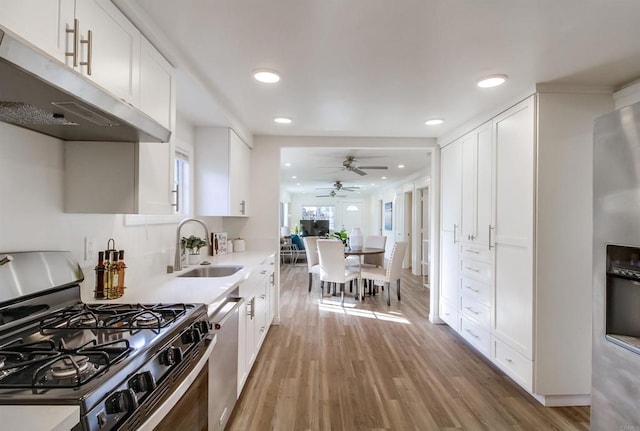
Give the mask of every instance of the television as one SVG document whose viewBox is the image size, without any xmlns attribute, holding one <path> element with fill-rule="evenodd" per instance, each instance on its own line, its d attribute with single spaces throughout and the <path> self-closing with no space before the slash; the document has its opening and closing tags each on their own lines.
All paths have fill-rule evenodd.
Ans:
<svg viewBox="0 0 640 431">
<path fill-rule="evenodd" d="M 329 232 L 329 220 L 300 220 L 300 224 L 302 228 L 302 236 L 326 236 Z"/>
</svg>

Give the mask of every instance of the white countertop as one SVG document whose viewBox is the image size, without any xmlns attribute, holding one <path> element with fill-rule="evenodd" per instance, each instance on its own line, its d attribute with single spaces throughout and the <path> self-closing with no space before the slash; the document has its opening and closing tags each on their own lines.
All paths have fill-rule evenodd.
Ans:
<svg viewBox="0 0 640 431">
<path fill-rule="evenodd" d="M 81 293 L 82 301 L 88 303 L 108 302 L 117 303 L 201 303 L 208 305 L 210 314 L 230 290 L 234 288 L 268 257 L 275 253 L 272 251 L 249 251 L 205 258 L 213 265 L 242 265 L 242 269 L 229 277 L 203 278 L 177 277 L 197 266 L 189 266 L 178 272 L 149 277 L 146 281 L 135 286 L 128 286 L 123 296 L 115 300 L 97 300 L 93 298 L 93 286 L 82 286 Z M 17 429 L 27 431 L 68 431 L 79 422 L 79 406 L 24 406 L 4 405 L 0 407 L 1 429 Z"/>
</svg>

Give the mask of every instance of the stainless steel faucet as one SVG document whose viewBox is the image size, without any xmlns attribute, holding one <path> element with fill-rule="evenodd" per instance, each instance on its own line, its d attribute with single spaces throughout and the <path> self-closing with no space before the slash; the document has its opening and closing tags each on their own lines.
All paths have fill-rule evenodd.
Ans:
<svg viewBox="0 0 640 431">
<path fill-rule="evenodd" d="M 182 226 L 189 222 L 196 222 L 202 225 L 205 230 L 206 234 L 206 240 L 207 246 L 210 246 L 210 235 L 207 227 L 203 221 L 199 219 L 193 218 L 188 218 L 183 220 L 178 224 L 176 236 L 176 247 L 174 263 L 174 271 L 179 271 L 182 269 L 180 252 L 181 246 L 181 230 Z"/>
</svg>

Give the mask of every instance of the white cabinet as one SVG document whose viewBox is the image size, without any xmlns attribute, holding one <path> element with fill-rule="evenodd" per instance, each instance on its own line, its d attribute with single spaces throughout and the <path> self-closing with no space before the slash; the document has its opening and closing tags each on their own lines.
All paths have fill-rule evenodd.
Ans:
<svg viewBox="0 0 640 431">
<path fill-rule="evenodd" d="M 2 13 L 0 17 L 0 24 L 6 29 L 18 35 L 62 62 L 65 62 L 65 54 L 67 47 L 67 37 L 66 30 L 68 22 L 73 24 L 75 5 L 75 0 L 50 0 L 46 1 L 36 0 L 2 0 Z"/>
<path fill-rule="evenodd" d="M 196 130 L 195 149 L 196 155 L 195 214 L 202 216 L 249 216 L 250 177 L 250 149 L 244 141 L 230 128 L 198 128 Z"/>
<path fill-rule="evenodd" d="M 157 50 L 146 38 L 141 38 L 140 51 L 139 105 L 140 109 L 169 130 L 175 130 L 176 83 L 175 72 L 173 67 Z"/>
<path fill-rule="evenodd" d="M 171 153 L 173 149 L 172 141 L 164 143 L 95 142 L 69 141 L 65 143 L 64 212 L 71 213 L 134 214 L 153 214 L 166 215 L 172 213 L 171 178 Z"/>
<path fill-rule="evenodd" d="M 560 92 L 551 90 L 539 92 L 493 118 L 490 133 L 484 125 L 454 142 L 462 143 L 462 171 L 460 189 L 451 191 L 453 198 L 462 195 L 462 227 L 459 252 L 459 302 L 455 312 L 449 307 L 453 292 L 445 282 L 454 277 L 443 272 L 439 295 L 448 302 L 440 305 L 441 318 L 451 324 L 443 313 L 458 314 L 454 328 L 470 343 L 545 405 L 588 405 L 590 389 L 592 224 L 591 161 L 593 119 L 611 110 L 613 102 L 610 95 L 596 92 L 581 94 L 565 89 Z M 455 170 L 453 163 L 445 163 L 443 150 L 443 227 L 452 224 L 445 219 L 445 183 Z M 446 264 L 453 252 L 445 245 L 443 236 L 441 259 Z"/>
<path fill-rule="evenodd" d="M 135 26 L 108 0 L 77 0 L 75 6 L 75 18 L 78 22 L 79 42 L 76 46 L 77 54 L 77 65 L 73 65 L 73 57 L 67 57 L 67 64 L 77 69 L 84 75 L 119 98 L 137 106 L 138 102 L 139 63 L 141 35 Z M 74 35 L 70 34 L 68 41 L 69 52 L 74 50 Z M 67 24 L 68 28 L 73 28 L 73 21 Z"/>
<path fill-rule="evenodd" d="M 240 311 L 238 365 L 238 396 L 239 396 L 258 354 L 272 321 L 271 298 L 274 285 L 274 268 L 275 264 L 274 257 L 270 255 L 239 287 L 239 293 L 245 300 L 245 309 Z"/>
<path fill-rule="evenodd" d="M 461 188 L 462 186 L 460 239 L 462 243 L 469 242 L 487 247 L 489 243 L 489 231 L 491 223 L 492 211 L 492 136 L 491 123 L 489 122 L 461 138 L 462 166 L 462 173 Z"/>
<path fill-rule="evenodd" d="M 533 284 L 534 186 L 535 182 L 534 169 L 535 143 L 534 139 L 535 101 L 532 97 L 508 110 L 494 119 L 496 166 L 496 191 L 495 259 L 495 299 L 494 306 L 495 318 L 493 330 L 494 335 L 506 342 L 514 349 L 529 359 L 533 359 Z"/>
</svg>

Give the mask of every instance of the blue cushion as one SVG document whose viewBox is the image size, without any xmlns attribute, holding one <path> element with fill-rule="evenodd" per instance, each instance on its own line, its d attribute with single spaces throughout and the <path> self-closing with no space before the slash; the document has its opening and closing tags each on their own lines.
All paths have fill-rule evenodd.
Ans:
<svg viewBox="0 0 640 431">
<path fill-rule="evenodd" d="M 292 234 L 291 236 L 291 240 L 292 244 L 296 245 L 299 250 L 305 250 L 303 242 L 300 237 L 296 234 Z"/>
</svg>

